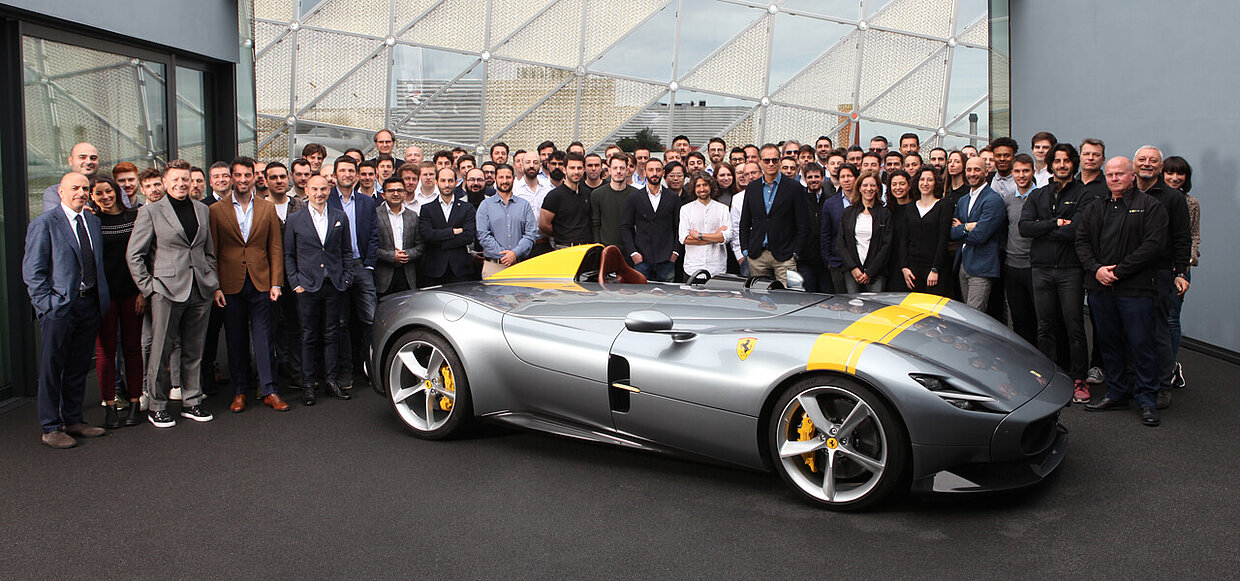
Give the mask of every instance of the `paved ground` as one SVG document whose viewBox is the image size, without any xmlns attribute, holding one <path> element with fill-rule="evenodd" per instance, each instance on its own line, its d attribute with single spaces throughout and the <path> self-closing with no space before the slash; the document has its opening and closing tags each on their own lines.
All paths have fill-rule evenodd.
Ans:
<svg viewBox="0 0 1240 581">
<path fill-rule="evenodd" d="M 1073 442 L 1059 476 L 1032 492 L 988 498 L 905 500 L 868 514 L 835 514 L 803 505 L 773 476 L 490 427 L 471 439 L 446 443 L 424 442 L 402 432 L 384 400 L 367 391 L 349 402 L 330 401 L 280 414 L 261 407 L 230 415 L 221 396 L 208 401 L 218 418 L 209 424 L 180 423 L 174 429 L 125 428 L 66 452 L 41 447 L 32 402 L 0 416 L 0 570 L 7 579 L 82 578 L 495 578 L 821 578 L 844 574 L 865 578 L 1231 578 L 1239 564 L 1240 418 L 1232 393 L 1237 367 L 1189 351 L 1182 354 L 1191 387 L 1179 392 L 1160 429 L 1143 428 L 1133 413 L 1085 414 L 1077 407 L 1064 414 Z M 97 405 L 87 419 L 102 419 Z"/>
</svg>

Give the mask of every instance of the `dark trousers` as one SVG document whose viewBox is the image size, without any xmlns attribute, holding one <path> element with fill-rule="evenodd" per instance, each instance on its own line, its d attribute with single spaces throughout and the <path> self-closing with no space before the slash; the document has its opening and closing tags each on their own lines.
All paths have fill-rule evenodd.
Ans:
<svg viewBox="0 0 1240 581">
<path fill-rule="evenodd" d="M 834 287 L 826 268 L 820 263 L 811 263 L 807 260 L 800 260 L 797 264 L 797 273 L 802 277 L 804 290 L 808 292 L 823 293 L 834 293 Z"/>
<path fill-rule="evenodd" d="M 223 310 L 212 302 L 209 310 L 201 367 L 201 384 L 205 393 L 211 394 L 215 393 L 215 375 L 219 341 L 219 337 L 223 324 L 224 317 Z"/>
<path fill-rule="evenodd" d="M 127 378 L 127 399 L 138 400 L 142 392 L 143 362 L 141 350 L 141 338 L 142 316 L 135 312 L 136 295 L 116 300 L 112 300 L 107 311 L 103 314 L 96 342 L 95 358 L 97 374 L 102 401 L 108 403 L 115 399 L 118 383 L 117 353 L 121 353 Z M 119 332 L 119 350 L 118 347 L 118 328 Z"/>
<path fill-rule="evenodd" d="M 379 293 L 379 296 L 385 296 L 410 290 L 407 280 L 403 272 L 398 271 L 394 273 L 387 290 L 382 293 Z"/>
<path fill-rule="evenodd" d="M 676 263 L 669 261 L 654 263 L 648 261 L 644 261 L 634 265 L 634 268 L 650 281 L 669 282 L 673 281 L 674 271 Z"/>
<path fill-rule="evenodd" d="M 1163 390 L 1171 389 L 1171 382 L 1174 371 L 1176 354 L 1180 329 L 1178 301 L 1179 297 L 1174 285 L 1174 273 L 1169 269 L 1158 269 L 1155 274 L 1155 282 L 1158 292 L 1158 309 L 1159 313 L 1156 334 L 1158 359 L 1158 389 Z M 1177 337 L 1174 344 L 1172 340 L 1173 336 Z M 1174 316 L 1174 330 L 1172 319 L 1173 312 Z"/>
<path fill-rule="evenodd" d="M 272 304 L 269 293 L 257 291 L 247 275 L 240 293 L 225 295 L 224 324 L 228 346 L 228 361 L 230 378 L 236 395 L 244 393 L 249 383 L 249 368 L 251 345 L 259 379 L 259 392 L 262 397 L 278 392 L 273 363 L 272 336 Z"/>
<path fill-rule="evenodd" d="M 313 387 L 316 382 L 324 383 L 337 381 L 339 350 L 340 305 L 342 293 L 333 286 L 330 281 L 325 280 L 322 287 L 317 291 L 307 291 L 299 294 L 297 299 L 301 333 L 301 357 L 304 387 Z"/>
<path fill-rule="evenodd" d="M 339 325 L 338 372 L 334 378 L 341 387 L 352 387 L 355 359 L 360 362 L 368 354 L 377 299 L 373 278 L 373 271 L 365 268 L 360 261 L 354 260 L 353 277 L 351 286 L 342 294 L 338 311 Z"/>
<path fill-rule="evenodd" d="M 84 296 L 74 296 L 67 314 L 59 318 L 41 317 L 39 321 L 42 335 L 37 394 L 39 419 L 44 433 L 51 433 L 66 426 L 85 422 L 82 409 L 86 378 L 91 366 L 92 345 L 98 333 L 101 317 L 96 291 L 90 291 Z"/>
<path fill-rule="evenodd" d="M 1037 318 L 1035 309 L 1033 280 L 1031 268 L 1017 268 L 1005 265 L 1003 269 L 1003 277 L 1007 304 L 1011 317 L 1012 326 L 1014 331 L 1032 345 L 1037 345 Z"/>
<path fill-rule="evenodd" d="M 1122 401 L 1133 397 L 1141 408 L 1154 407 L 1160 369 L 1155 334 L 1159 310 L 1156 299 L 1145 297 L 1118 297 L 1108 293 L 1094 293 L 1088 297 L 1091 312 L 1096 322 L 1106 378 L 1108 398 Z"/>
<path fill-rule="evenodd" d="M 909 265 L 909 269 L 915 277 L 913 289 L 909 288 L 903 277 L 902 268 L 898 279 L 888 281 L 889 288 L 894 292 L 912 292 L 927 293 L 945 297 L 950 296 L 950 281 L 952 277 L 938 272 L 936 284 L 932 286 L 928 285 L 928 279 L 932 266 Z"/>
<path fill-rule="evenodd" d="M 302 386 L 301 344 L 301 324 L 297 309 L 298 294 L 285 287 L 275 306 L 273 339 L 276 361 L 284 364 L 289 375 L 289 379 L 293 385 Z"/>
<path fill-rule="evenodd" d="M 1089 352 L 1084 325 L 1083 307 L 1084 297 L 1084 271 L 1080 268 L 1049 268 L 1033 267 L 1032 272 L 1035 311 L 1037 316 L 1037 346 L 1041 352 L 1058 363 L 1067 370 L 1070 377 L 1075 380 L 1085 380 L 1089 361 Z M 1060 356 L 1065 333 L 1067 344 L 1067 361 Z"/>
<path fill-rule="evenodd" d="M 840 294 L 847 292 L 847 279 L 852 278 L 851 274 L 842 266 L 828 267 L 828 271 L 830 276 L 833 293 Z"/>
</svg>

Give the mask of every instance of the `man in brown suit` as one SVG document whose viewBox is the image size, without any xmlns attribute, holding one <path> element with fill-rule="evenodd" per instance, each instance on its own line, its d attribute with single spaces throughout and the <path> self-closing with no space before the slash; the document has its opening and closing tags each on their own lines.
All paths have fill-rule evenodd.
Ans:
<svg viewBox="0 0 1240 581">
<path fill-rule="evenodd" d="M 215 293 L 215 303 L 224 309 L 224 324 L 228 345 L 228 364 L 235 395 L 229 410 L 239 413 L 245 409 L 245 392 L 249 378 L 250 338 L 253 342 L 255 360 L 259 378 L 259 394 L 265 404 L 278 411 L 287 411 L 290 407 L 279 397 L 272 349 L 273 325 L 272 304 L 279 299 L 284 272 L 281 224 L 274 204 L 254 195 L 254 161 L 241 156 L 232 162 L 234 190 L 210 208 L 210 227 L 212 239 L 215 243 L 220 287 Z"/>
</svg>

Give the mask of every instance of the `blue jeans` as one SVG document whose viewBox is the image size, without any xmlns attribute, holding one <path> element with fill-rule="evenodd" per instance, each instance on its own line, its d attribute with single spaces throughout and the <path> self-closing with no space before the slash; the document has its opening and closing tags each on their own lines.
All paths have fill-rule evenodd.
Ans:
<svg viewBox="0 0 1240 581">
<path fill-rule="evenodd" d="M 1154 407 L 1159 384 L 1161 358 L 1157 348 L 1156 332 L 1160 311 L 1156 298 L 1115 296 L 1109 293 L 1097 293 L 1088 295 L 1089 307 L 1097 328 L 1096 340 L 1100 344 L 1107 387 L 1107 397 L 1121 402 L 1133 397 L 1141 408 Z"/>
<path fill-rule="evenodd" d="M 669 282 L 673 279 L 675 263 L 670 261 L 666 261 L 658 263 L 653 263 L 648 261 L 644 261 L 634 265 L 635 269 L 651 281 Z"/>
<path fill-rule="evenodd" d="M 357 348 L 358 368 L 362 359 L 367 356 L 371 342 L 372 329 L 377 302 L 377 294 L 373 279 L 373 271 L 365 268 L 360 260 L 356 260 L 353 267 L 353 277 L 351 286 L 341 294 L 339 308 L 338 369 L 336 380 L 341 387 L 351 386 L 355 363 L 353 350 Z"/>
<path fill-rule="evenodd" d="M 1172 359 L 1173 365 L 1177 358 L 1182 336 L 1181 321 L 1180 323 L 1182 309 L 1185 297 L 1174 292 L 1172 294 L 1173 300 L 1170 305 L 1170 310 L 1168 320 L 1171 335 Z M 1185 279 L 1191 282 L 1191 271 L 1185 273 Z"/>
<path fill-rule="evenodd" d="M 1155 282 L 1158 293 L 1158 300 L 1157 304 L 1159 315 L 1155 333 L 1159 363 L 1158 376 L 1159 390 L 1170 390 L 1180 333 L 1180 301 L 1174 285 L 1174 273 L 1169 269 L 1160 269 L 1155 272 Z"/>
</svg>

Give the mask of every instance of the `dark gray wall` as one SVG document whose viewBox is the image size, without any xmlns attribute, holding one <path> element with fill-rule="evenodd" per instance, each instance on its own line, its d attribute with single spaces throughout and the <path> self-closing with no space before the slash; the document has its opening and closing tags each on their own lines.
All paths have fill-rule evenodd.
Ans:
<svg viewBox="0 0 1240 581">
<path fill-rule="evenodd" d="M 238 41 L 238 0 L 4 0 L 0 4 L 133 37 L 211 58 L 231 62 L 237 62 L 239 52 Z"/>
<path fill-rule="evenodd" d="M 1240 76 L 1237 63 L 1240 58 L 1240 3 L 1199 0 L 1166 1 L 1155 0 L 1010 0 L 1012 134 L 1027 152 L 1029 138 L 1039 130 L 1049 130 L 1061 140 L 1077 145 L 1087 135 L 1105 140 L 1108 155 L 1132 156 L 1138 146 L 1148 143 L 1158 146 L 1166 156 L 1179 155 L 1188 160 L 1194 171 L 1192 195 L 1201 201 L 1201 266 L 1195 269 L 1182 316 L 1183 335 L 1240 353 L 1240 311 L 1235 297 L 1240 285 L 1240 196 L 1240 149 L 1234 144 L 1240 132 Z"/>
</svg>

